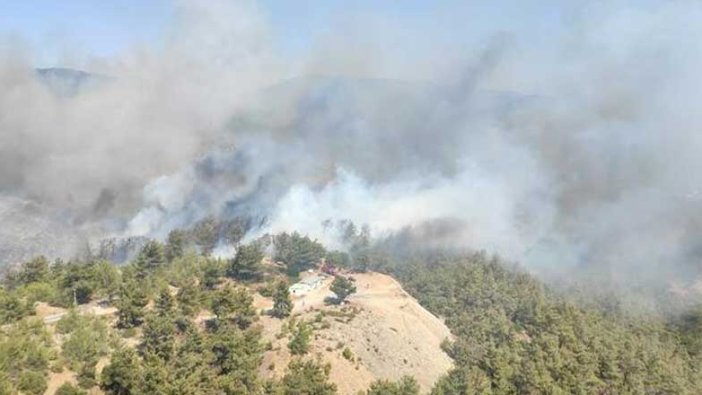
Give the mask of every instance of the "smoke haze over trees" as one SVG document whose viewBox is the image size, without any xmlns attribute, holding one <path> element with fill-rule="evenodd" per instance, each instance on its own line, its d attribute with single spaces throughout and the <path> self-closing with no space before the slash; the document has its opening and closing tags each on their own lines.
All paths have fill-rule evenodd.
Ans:
<svg viewBox="0 0 702 395">
<path fill-rule="evenodd" d="M 162 43 L 128 50 L 109 58 L 87 60 L 78 65 L 100 82 L 67 84 L 71 89 L 57 93 L 32 63 L 31 50 L 9 36 L 0 43 L 0 259 L 12 263 L 37 253 L 70 256 L 105 237 L 149 236 L 165 240 L 171 230 L 205 224 L 205 219 L 247 218 L 245 241 L 269 232 L 301 232 L 334 248 L 347 250 L 339 220 L 366 226 L 373 237 L 417 241 L 428 248 L 485 249 L 521 263 L 529 270 L 547 276 L 596 273 L 617 286 L 633 283 L 663 288 L 676 279 L 685 290 L 700 272 L 701 185 L 700 86 L 702 5 L 691 1 L 652 1 L 636 7 L 626 2 L 555 7 L 564 24 L 553 34 L 516 23 L 475 38 L 472 44 L 426 36 L 406 25 L 410 38 L 398 42 L 404 27 L 382 19 L 349 18 L 302 52 L 291 54 L 275 47 L 276 26 L 256 2 L 178 1 L 172 26 Z M 226 235 L 214 232 L 216 239 L 206 247 L 216 253 Z M 466 24 L 481 15 L 465 14 Z M 351 29 L 357 38 L 336 30 Z"/>
</svg>

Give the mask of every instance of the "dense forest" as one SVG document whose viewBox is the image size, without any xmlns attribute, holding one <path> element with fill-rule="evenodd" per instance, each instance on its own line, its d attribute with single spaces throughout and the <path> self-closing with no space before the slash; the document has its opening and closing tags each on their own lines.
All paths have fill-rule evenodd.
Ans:
<svg viewBox="0 0 702 395">
<path fill-rule="evenodd" d="M 456 338 L 443 344 L 444 351 L 454 360 L 455 367 L 435 385 L 431 394 L 696 394 L 702 387 L 702 315 L 699 310 L 668 318 L 633 316 L 617 310 L 584 304 L 548 287 L 522 270 L 483 253 L 459 254 L 423 253 L 398 255 L 384 245 L 371 243 L 364 231 L 351 230 L 348 235 L 348 252 L 327 251 L 321 244 L 297 233 L 268 236 L 239 246 L 233 259 L 211 258 L 212 242 L 181 231 L 173 231 L 166 242 L 148 241 L 134 260 L 120 267 L 96 256 L 66 262 L 39 257 L 6 271 L 0 296 L 0 394 L 42 394 L 46 389 L 49 372 L 75 371 L 78 385 L 64 384 L 56 394 L 81 394 L 94 387 L 111 394 L 335 394 L 337 388 L 329 379 L 329 366 L 305 353 L 313 328 L 289 318 L 291 301 L 286 287 L 298 274 L 323 260 L 358 271 L 374 270 L 392 274 L 424 307 L 444 319 Z M 257 374 L 266 346 L 257 322 L 261 313 L 253 307 L 253 291 L 273 297 L 275 305 L 271 315 L 290 322 L 290 349 L 296 356 L 280 380 L 263 380 Z M 420 388 L 410 376 L 397 382 L 377 381 L 368 388 L 367 394 L 417 394 Z M 38 302 L 71 309 L 51 329 L 34 314 Z M 82 313 L 80 307 L 90 302 L 117 308 L 115 317 Z M 353 290 L 340 283 L 336 285 L 341 298 Z M 264 255 L 284 265 L 261 265 Z M 212 313 L 202 320 L 203 309 Z"/>
<path fill-rule="evenodd" d="M 436 259 L 402 267 L 399 274 L 408 290 L 433 312 L 447 318 L 447 323 L 457 337 L 456 342 L 444 345 L 457 367 L 436 385 L 433 394 L 671 394 L 700 393 L 702 378 L 699 339 L 702 334 L 698 313 L 668 322 L 579 306 L 564 296 L 554 294 L 529 275 L 507 267 L 496 259 L 488 259 L 483 253 L 468 256 Z"/>
</svg>

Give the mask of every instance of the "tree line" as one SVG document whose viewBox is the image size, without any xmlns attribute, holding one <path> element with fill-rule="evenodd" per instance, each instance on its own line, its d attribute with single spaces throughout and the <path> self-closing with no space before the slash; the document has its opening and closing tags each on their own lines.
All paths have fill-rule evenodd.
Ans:
<svg viewBox="0 0 702 395">
<path fill-rule="evenodd" d="M 393 274 L 422 305 L 444 319 L 456 338 L 441 347 L 454 361 L 454 368 L 431 389 L 432 395 L 473 394 L 696 394 L 702 386 L 702 308 L 673 319 L 628 316 L 618 311 L 583 304 L 568 295 L 554 291 L 517 267 L 485 254 L 416 253 L 371 243 L 367 231 L 348 226 L 346 251 L 327 251 L 320 243 L 297 233 L 272 234 L 239 246 L 231 259 L 212 259 L 206 249 L 193 248 L 179 230 L 171 233 L 165 242 L 148 241 L 133 261 L 120 267 L 99 258 L 67 261 L 35 258 L 6 273 L 0 292 L 0 394 L 41 394 L 45 391 L 48 372 L 69 369 L 77 374 L 78 386 L 64 385 L 59 392 L 64 395 L 83 393 L 96 385 L 109 394 L 336 394 L 336 387 L 329 379 L 329 366 L 308 355 L 312 326 L 289 318 L 293 307 L 287 287 L 303 271 L 313 267 L 321 260 L 355 271 L 375 270 Z M 279 380 L 262 380 L 257 372 L 267 348 L 257 322 L 262 314 L 253 307 L 252 289 L 275 300 L 270 315 L 289 323 L 290 340 L 288 347 L 295 357 Z M 44 324 L 33 317 L 37 301 L 70 309 L 54 329 L 64 338 L 58 353 Z M 363 393 L 408 395 L 420 393 L 415 380 L 407 376 L 396 382 L 378 380 Z M 79 314 L 76 307 L 96 300 L 117 308 L 116 319 Z M 332 287 L 340 302 L 354 290 L 352 283 L 339 276 Z M 261 265 L 267 253 L 282 265 Z M 98 373 L 98 360 L 108 358 L 106 366 Z M 198 322 L 207 311 L 204 329 Z"/>
</svg>

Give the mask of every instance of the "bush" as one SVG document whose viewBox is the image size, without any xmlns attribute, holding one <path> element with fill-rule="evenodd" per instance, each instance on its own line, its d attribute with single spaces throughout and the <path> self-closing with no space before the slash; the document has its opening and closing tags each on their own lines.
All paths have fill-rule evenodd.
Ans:
<svg viewBox="0 0 702 395">
<path fill-rule="evenodd" d="M 66 361 L 62 358 L 56 359 L 58 360 L 53 361 L 50 367 L 51 372 L 55 373 L 59 373 L 63 372 Z"/>
<path fill-rule="evenodd" d="M 97 384 L 95 372 L 95 365 L 91 363 L 89 364 L 84 364 L 81 368 L 79 372 L 77 377 L 78 383 L 81 388 L 87 389 L 92 387 Z"/>
<path fill-rule="evenodd" d="M 38 395 L 42 394 L 46 391 L 47 387 L 47 383 L 44 374 L 34 371 L 25 371 L 20 375 L 18 385 L 19 390 L 26 394 L 33 395 Z"/>
<path fill-rule="evenodd" d="M 299 323 L 297 329 L 294 333 L 292 338 L 288 344 L 288 347 L 293 355 L 301 355 L 306 354 L 309 350 L 309 346 L 311 334 L 312 331 L 308 325 L 304 323 Z"/>
<path fill-rule="evenodd" d="M 258 292 L 261 296 L 269 298 L 273 296 L 274 291 L 276 287 L 276 283 L 272 281 L 268 281 L 265 285 L 262 286 L 257 289 Z"/>
<path fill-rule="evenodd" d="M 0 325 L 8 324 L 34 313 L 34 309 L 32 305 L 21 299 L 14 294 L 6 291 L 2 288 L 0 288 Z"/>
<path fill-rule="evenodd" d="M 329 382 L 329 377 L 330 365 L 321 365 L 317 362 L 311 361 L 293 361 L 289 364 L 288 371 L 283 378 L 282 383 L 282 394 L 304 394 L 327 395 L 333 395 L 337 393 L 337 389 L 335 384 Z"/>
<path fill-rule="evenodd" d="M 75 309 L 72 309 L 58 321 L 56 325 L 56 329 L 58 333 L 63 334 L 67 334 L 71 333 L 78 328 L 86 324 L 86 320 L 81 317 Z"/>
<path fill-rule="evenodd" d="M 136 328 L 127 328 L 121 331 L 122 338 L 132 338 L 137 335 L 137 331 Z"/>
<path fill-rule="evenodd" d="M 87 378 L 94 378 L 95 365 L 100 357 L 106 354 L 108 346 L 107 329 L 104 323 L 96 318 L 89 319 L 85 317 L 81 317 L 82 324 L 73 331 L 68 339 L 64 341 L 61 348 L 63 357 L 68 361 L 71 369 L 79 373 L 79 379 L 84 376 Z"/>
<path fill-rule="evenodd" d="M 87 395 L 87 392 L 84 391 L 80 389 L 69 383 L 64 383 L 63 385 L 58 388 L 55 394 L 56 395 Z"/>
<path fill-rule="evenodd" d="M 33 304 L 36 302 L 55 303 L 58 299 L 58 294 L 57 290 L 53 285 L 46 282 L 35 282 L 26 285 L 18 289 L 18 293 L 24 297 L 28 304 Z"/>
<path fill-rule="evenodd" d="M 2 372 L 0 372 L 0 395 L 11 395 L 12 393 L 12 385 L 8 376 Z"/>
<path fill-rule="evenodd" d="M 343 349 L 342 356 L 347 360 L 352 361 L 354 356 L 353 352 L 347 347 Z"/>
<path fill-rule="evenodd" d="M 419 395 L 419 387 L 415 379 L 409 376 L 404 376 L 397 382 L 391 382 L 387 380 L 378 380 L 372 383 L 368 391 L 366 391 L 366 395 Z"/>
</svg>

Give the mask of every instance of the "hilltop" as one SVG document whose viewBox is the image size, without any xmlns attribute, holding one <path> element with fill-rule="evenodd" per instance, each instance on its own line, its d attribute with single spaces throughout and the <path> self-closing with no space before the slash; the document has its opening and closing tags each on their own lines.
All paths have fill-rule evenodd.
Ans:
<svg viewBox="0 0 702 395">
<path fill-rule="evenodd" d="M 315 332 L 311 353 L 331 364 L 330 378 L 338 387 L 340 394 L 354 394 L 367 388 L 374 380 L 383 379 L 395 381 L 406 375 L 413 376 L 424 391 L 429 391 L 435 382 L 452 367 L 451 359 L 440 349 L 442 341 L 451 339 L 451 333 L 444 323 L 421 306 L 415 299 L 405 292 L 397 281 L 388 275 L 370 272 L 351 274 L 359 291 L 348 299 L 348 304 L 342 306 L 326 305 L 323 300 L 334 295 L 329 289 L 332 278 L 327 278 L 319 289 L 294 299 L 293 317 L 300 320 L 318 320 L 328 323 Z M 282 377 L 291 356 L 285 345 L 288 340 L 275 338 L 281 323 L 268 317 L 261 320 L 266 328 L 264 338 L 273 343 L 273 350 L 265 353 L 262 374 L 266 377 Z M 272 300 L 263 297 L 257 305 L 263 308 L 272 308 Z M 347 359 L 342 356 L 343 349 L 349 349 L 353 356 Z M 267 368 L 274 363 L 274 369 Z"/>
</svg>

